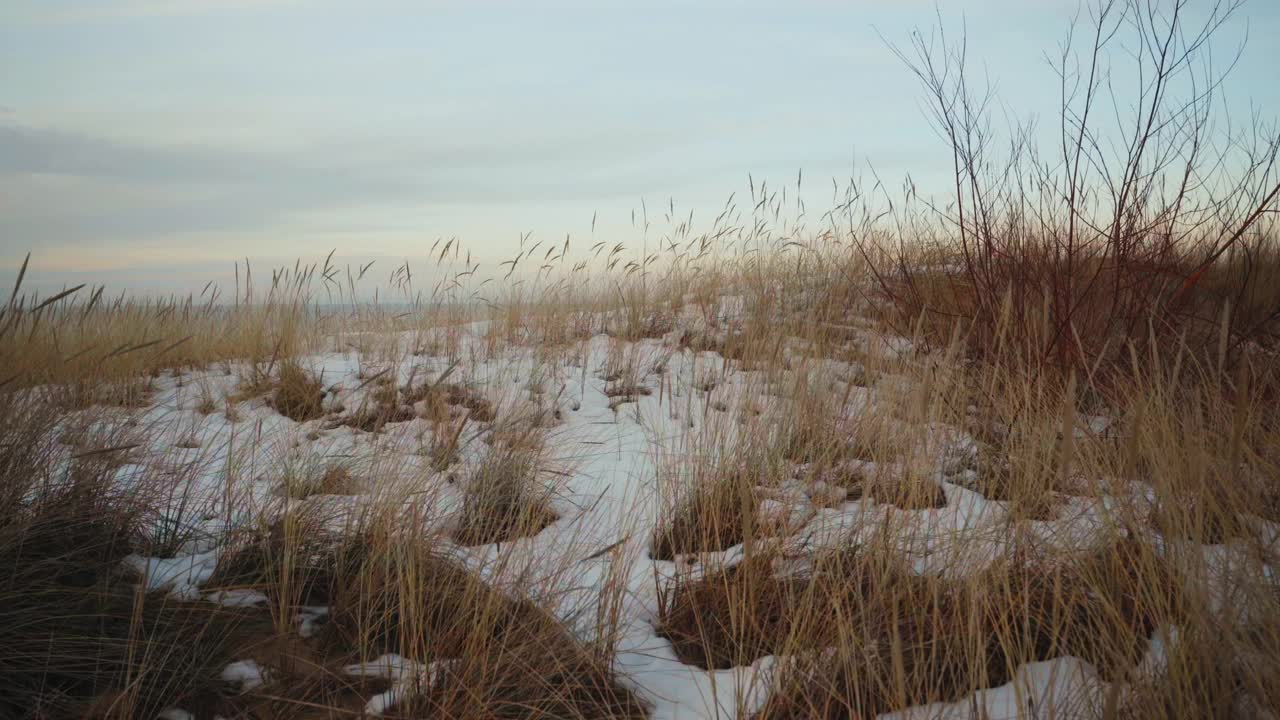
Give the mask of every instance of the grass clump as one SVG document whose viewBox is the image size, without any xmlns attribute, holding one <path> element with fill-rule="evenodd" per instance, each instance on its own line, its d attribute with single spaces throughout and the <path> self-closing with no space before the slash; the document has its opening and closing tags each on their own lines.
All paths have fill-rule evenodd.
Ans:
<svg viewBox="0 0 1280 720">
<path fill-rule="evenodd" d="M 673 560 L 680 555 L 704 552 L 722 551 L 755 538 L 758 534 L 760 494 L 757 487 L 772 482 L 765 458 L 726 458 L 717 463 L 697 462 L 686 477 L 676 479 L 676 485 L 669 490 L 650 544 L 650 557 L 660 560 Z"/>
<path fill-rule="evenodd" d="M 544 460 L 540 446 L 523 443 L 512 445 L 490 445 L 475 470 L 465 479 L 461 512 L 453 536 L 461 545 L 479 545 L 501 542 L 536 534 L 559 517 L 550 507 L 553 488 L 541 478 Z"/>
<path fill-rule="evenodd" d="M 208 605 L 177 601 L 161 592 L 145 592 L 135 586 L 136 579 L 122 570 L 121 561 L 143 541 L 147 482 L 140 480 L 129 493 L 113 486 L 114 470 L 109 464 L 82 463 L 62 472 L 54 461 L 56 409 L 30 396 L 0 396 L 0 420 L 6 442 L 0 443 L 0 487 L 7 510 L 0 519 L 0 698 L 0 716 L 18 718 L 71 717 L 152 717 L 171 706 L 209 707 L 222 694 L 218 674 L 242 639 L 243 617 Z"/>
<path fill-rule="evenodd" d="M 374 401 L 376 402 L 364 404 L 356 410 L 331 423 L 329 427 L 345 426 L 368 432 L 380 432 L 386 425 L 410 421 L 418 417 L 412 408 Z"/>
<path fill-rule="evenodd" d="M 154 393 L 154 386 L 150 379 L 138 377 L 130 377 L 115 379 L 94 377 L 74 381 L 68 386 L 64 402 L 69 409 L 85 409 L 96 405 L 111 408 L 138 409 L 147 407 L 151 403 Z"/>
<path fill-rule="evenodd" d="M 824 552 L 802 573 L 779 574 L 779 556 L 763 553 L 731 567 L 678 578 L 660 596 L 660 633 L 671 640 L 680 659 L 700 667 L 720 669 L 746 665 L 767 654 L 792 657 L 784 667 L 760 717 L 859 718 L 922 704 L 957 701 L 976 690 L 1005 684 L 1022 663 L 1071 655 L 1092 663 L 1106 679 L 1123 679 L 1139 660 L 1155 628 L 1182 613 L 1172 576 L 1158 571 L 1153 551 L 1122 542 L 1077 565 L 1062 567 L 1037 563 L 998 566 L 960 582 L 916 575 L 884 558 L 890 553 L 870 547 Z"/>
<path fill-rule="evenodd" d="M 586 648 L 561 625 L 531 600 L 498 592 L 468 570 L 438 552 L 426 538 L 394 538 L 376 532 L 365 537 L 362 559 L 333 591 L 331 620 L 325 627 L 323 641 L 332 651 L 365 661 L 390 652 L 425 663 L 438 661 L 442 669 L 428 682 L 411 684 L 393 709 L 394 717 L 519 718 L 642 718 L 647 714 L 643 704 L 615 679 L 607 661 Z"/>
<path fill-rule="evenodd" d="M 795 596 L 806 591 L 803 583 L 775 578 L 772 568 L 772 558 L 768 555 L 758 555 L 723 570 L 714 570 L 699 579 L 678 579 L 673 586 L 660 593 L 658 634 L 672 642 L 675 653 L 682 661 L 709 669 L 722 669 L 748 665 L 756 659 L 770 653 L 784 643 L 794 619 L 791 613 L 798 604 Z"/>
<path fill-rule="evenodd" d="M 843 464 L 821 475 L 827 485 L 844 490 L 846 500 L 868 499 L 878 503 L 892 505 L 903 510 L 922 510 L 943 508 L 947 503 L 947 495 L 939 483 L 913 468 L 900 465 Z"/>
<path fill-rule="evenodd" d="M 349 464 L 341 462 L 320 462 L 313 459 L 292 462 L 287 464 L 282 478 L 280 491 L 287 497 L 299 500 L 318 495 L 356 495 L 361 491 L 362 485 L 355 477 Z"/>
<path fill-rule="evenodd" d="M 469 420 L 478 423 L 486 423 L 493 422 L 497 415 L 496 408 L 480 391 L 464 384 L 443 382 L 448 372 L 435 381 L 407 387 L 402 390 L 405 402 L 412 404 L 422 403 L 422 415 L 435 422 L 443 422 L 451 418 L 451 409 L 456 407 L 464 409 Z"/>
<path fill-rule="evenodd" d="M 262 589 L 291 621 L 302 606 L 321 605 L 329 608 L 327 619 L 312 638 L 287 642 L 269 659 L 275 680 L 267 692 L 241 700 L 241 707 L 265 717 L 312 717 L 314 713 L 344 710 L 357 714 L 378 704 L 380 714 L 390 717 L 513 718 L 642 718 L 647 710 L 615 677 L 606 659 L 585 646 L 531 599 L 500 592 L 443 552 L 436 542 L 406 525 L 371 516 L 343 537 L 326 536 L 304 517 L 296 518 L 291 529 L 280 522 L 232 552 L 206 587 Z M 379 666 L 390 653 L 439 670 L 420 677 L 360 677 L 350 672 L 352 665 Z"/>
<path fill-rule="evenodd" d="M 324 391 L 320 380 L 297 363 L 290 361 L 284 361 L 280 365 L 276 382 L 271 399 L 272 406 L 281 414 L 297 422 L 304 422 L 321 417 L 324 413 L 323 405 Z"/>
<path fill-rule="evenodd" d="M 272 523 L 249 529 L 233 539 L 221 558 L 215 571 L 204 587 L 208 590 L 258 590 L 268 597 L 282 626 L 291 624 L 300 606 L 324 606 L 330 604 L 338 590 L 364 559 L 364 545 L 356 540 L 346 540 L 325 529 L 323 519 L 317 512 L 308 509 L 290 510 Z"/>
</svg>

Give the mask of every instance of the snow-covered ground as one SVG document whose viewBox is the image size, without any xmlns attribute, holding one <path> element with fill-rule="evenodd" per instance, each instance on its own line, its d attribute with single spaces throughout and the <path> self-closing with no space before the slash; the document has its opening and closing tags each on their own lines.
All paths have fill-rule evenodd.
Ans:
<svg viewBox="0 0 1280 720">
<path fill-rule="evenodd" d="M 595 613 L 581 611 L 597 602 L 619 556 L 627 561 L 615 670 L 653 708 L 653 718 L 732 718 L 766 700 L 770 672 L 787 659 L 767 656 L 746 667 L 709 672 L 682 662 L 658 632 L 658 585 L 681 570 L 681 563 L 651 559 L 648 550 L 662 500 L 659 471 L 663 462 L 701 448 L 708 432 L 731 438 L 741 413 L 758 411 L 767 416 L 780 402 L 760 372 L 743 370 L 715 353 L 676 348 L 679 328 L 664 338 L 627 343 L 598 334 L 573 351 L 549 355 L 516 343 L 491 354 L 484 349 L 484 324 L 465 327 L 460 364 L 439 356 L 408 355 L 394 365 L 362 358 L 349 348 L 297 359 L 326 387 L 326 417 L 300 423 L 280 415 L 263 396 L 242 400 L 229 413 L 220 399 L 236 393 L 247 366 L 214 367 L 155 379 L 151 406 L 131 413 L 140 427 L 157 429 L 117 472 L 122 485 L 159 469 L 181 480 L 160 523 L 180 523 L 199 529 L 173 558 L 131 556 L 127 561 L 154 588 L 168 588 L 176 595 L 238 606 L 267 600 L 254 591 L 209 592 L 200 587 L 213 575 L 226 530 L 281 506 L 282 469 L 309 462 L 342 461 L 364 485 L 356 495 L 318 495 L 295 501 L 349 510 L 405 488 L 431 499 L 430 530 L 461 560 L 501 588 L 500 567 L 542 568 L 562 586 L 547 608 L 590 641 Z M 455 547 L 448 538 L 460 508 L 460 493 L 450 476 L 462 478 L 486 448 L 479 437 L 469 437 L 459 464 L 440 472 L 429 458 L 431 423 L 417 416 L 370 433 L 332 422 L 335 412 L 357 409 L 380 385 L 369 380 L 385 370 L 397 387 L 450 374 L 448 380 L 475 388 L 507 416 L 540 409 L 558 418 L 546 435 L 557 490 L 551 504 L 559 518 L 536 535 L 497 545 Z M 958 430 L 941 429 L 932 445 L 940 452 L 936 479 L 946 495 L 945 507 L 906 511 L 869 499 L 822 501 L 823 486 L 782 478 L 761 512 L 786 528 L 795 553 L 892 531 L 904 558 L 917 573 L 957 576 L 978 572 L 1009 554 L 1008 507 L 966 487 L 964 464 L 947 461 L 971 451 L 973 440 Z M 1032 707 L 1037 717 L 1093 717 L 1110 690 L 1094 668 L 1079 658 L 1065 657 L 1021 666 L 1010 683 L 953 703 L 902 710 L 894 718 L 1016 718 Z M 1056 517 L 1029 525 L 1042 544 L 1064 553 L 1088 550 L 1107 540 L 1112 507 L 1121 500 L 1132 509 L 1132 498 L 1066 496 Z M 1220 611 L 1231 609 L 1226 569 L 1249 563 L 1260 582 L 1276 582 L 1273 569 L 1234 545 L 1202 546 Z M 371 712 L 392 705 L 410 680 L 436 672 L 409 659 L 389 655 L 350 672 L 389 675 L 393 688 L 368 701 Z M 875 412 L 881 385 L 848 387 L 859 367 L 825 360 L 823 366 L 854 412 Z M 248 659 L 228 667 L 223 677 L 247 690 L 271 682 L 270 674 Z M 650 390 L 619 402 L 608 394 L 610 372 L 620 369 Z M 1156 667 L 1177 632 L 1167 628 L 1153 638 L 1145 663 Z M 307 607 L 301 616 L 303 634 L 327 609 Z M 733 563 L 742 553 L 738 546 L 701 562 Z M 893 355 L 903 348 L 901 339 L 883 345 Z M 200 406 L 204 397 L 218 398 L 215 410 Z M 1093 432 L 1106 429 L 1105 419 L 1095 419 Z M 333 512 L 335 529 L 342 527 L 342 512 Z M 1263 524 L 1274 541 L 1276 526 Z"/>
</svg>

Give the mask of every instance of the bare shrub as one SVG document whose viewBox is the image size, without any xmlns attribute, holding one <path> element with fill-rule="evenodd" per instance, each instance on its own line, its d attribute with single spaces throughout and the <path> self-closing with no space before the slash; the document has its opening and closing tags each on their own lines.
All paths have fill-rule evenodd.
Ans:
<svg viewBox="0 0 1280 720">
<path fill-rule="evenodd" d="M 1275 236 L 1264 220 L 1280 196 L 1277 161 L 1280 137 L 1270 125 L 1219 132 L 1222 76 L 1206 60 L 1211 40 L 1240 4 L 1212 2 L 1196 22 L 1183 2 L 1164 8 L 1126 0 L 1110 0 L 1097 5 L 1086 28 L 1072 27 L 1053 66 L 1061 87 L 1060 138 L 1050 150 L 1033 144 L 1031 128 L 1015 124 L 1005 156 L 991 121 L 994 93 L 972 82 L 964 38 L 955 41 L 940 29 L 930 38 L 915 33 L 909 50 L 894 50 L 921 81 L 932 118 L 953 159 L 954 191 L 946 208 L 924 203 L 924 216 L 905 225 L 918 236 L 893 247 L 872 248 L 874 237 L 860 242 L 881 293 L 899 312 L 898 323 L 911 323 L 923 315 L 925 336 L 946 343 L 957 320 L 964 325 L 972 350 L 980 354 L 1016 353 L 1035 364 L 1085 372 L 1094 367 L 1123 369 L 1127 344 L 1184 340 L 1199 357 L 1215 357 L 1222 337 L 1231 356 L 1255 342 L 1274 340 L 1280 308 L 1280 286 L 1275 284 Z M 1135 73 L 1140 83 L 1137 104 L 1115 103 L 1108 77 L 1119 70 Z M 1113 69 L 1112 56 L 1126 58 L 1128 66 Z M 1138 50 L 1120 55 L 1121 43 Z"/>
</svg>

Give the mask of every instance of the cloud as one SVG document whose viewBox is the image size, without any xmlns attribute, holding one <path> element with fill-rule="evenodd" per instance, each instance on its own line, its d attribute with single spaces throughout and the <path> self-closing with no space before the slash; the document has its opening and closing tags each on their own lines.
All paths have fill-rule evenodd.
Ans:
<svg viewBox="0 0 1280 720">
<path fill-rule="evenodd" d="M 685 130 L 621 128 L 592 131 L 517 129 L 498 127 L 469 129 L 470 138 L 457 136 L 449 129 L 426 130 L 415 136 L 353 135 L 316 139 L 283 147 L 146 143 L 59 129 L 0 123 L 0 174 L 50 174 L 151 182 L 288 181 L 322 182 L 337 175 L 345 182 L 367 180 L 383 178 L 384 184 L 374 183 L 373 190 L 386 191 L 407 180 L 438 174 L 493 173 L 538 169 L 587 169 L 607 163 L 651 156 L 653 151 L 698 141 Z"/>
<path fill-rule="evenodd" d="M 484 138 L 472 142 L 414 137 L 346 137 L 301 143 L 289 148 L 141 143 L 47 127 L 0 124 L 0 188 L 12 201 L 0 203 L 0 249 L 12 253 L 31 246 L 141 240 L 188 233 L 253 232 L 305 225 L 307 215 L 330 215 L 345 208 L 375 229 L 390 216 L 420 218 L 434 206 L 456 204 L 496 205 L 561 200 L 569 196 L 579 201 L 621 194 L 631 197 L 676 175 L 662 155 L 683 152 L 680 143 L 660 132 L 628 132 L 625 140 L 606 131 L 576 136 L 560 133 Z"/>
<path fill-rule="evenodd" d="M 103 178 L 160 181 L 177 181 L 197 179 L 230 179 L 247 177 L 243 162 L 246 158 L 224 151 L 211 151 L 178 147 L 148 146 L 54 129 L 10 124 L 0 126 L 0 174 L 51 174 Z"/>
<path fill-rule="evenodd" d="M 16 2 L 0 16 L 8 21 L 35 24 L 59 24 L 107 20 L 178 16 L 269 8 L 279 6 L 302 4 L 301 0 L 77 0 L 70 2 L 28 2 Z"/>
</svg>

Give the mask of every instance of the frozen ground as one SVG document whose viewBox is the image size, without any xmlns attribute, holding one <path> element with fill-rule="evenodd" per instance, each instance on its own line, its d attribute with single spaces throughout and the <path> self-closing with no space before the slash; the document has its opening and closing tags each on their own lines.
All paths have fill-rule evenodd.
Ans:
<svg viewBox="0 0 1280 720">
<path fill-rule="evenodd" d="M 171 498 L 167 522 L 198 526 L 196 537 L 171 558 L 131 556 L 127 562 L 153 587 L 168 587 L 174 594 L 237 606 L 266 601 L 254 591 L 210 593 L 200 588 L 218 566 L 220 539 L 228 528 L 280 507 L 281 468 L 318 459 L 342 459 L 366 485 L 353 495 L 319 495 L 296 501 L 330 506 L 335 529 L 341 529 L 343 512 L 405 486 L 432 499 L 428 522 L 452 552 L 501 587 L 493 559 L 502 552 L 511 566 L 544 568 L 564 590 L 553 595 L 549 608 L 585 638 L 591 638 L 592 606 L 616 556 L 629 560 L 615 669 L 653 708 L 653 718 L 736 717 L 739 707 L 758 707 L 768 692 L 768 672 L 786 659 L 764 657 L 749 667 L 709 672 L 680 662 L 670 643 L 655 632 L 658 609 L 657 584 L 677 573 L 682 564 L 651 559 L 647 551 L 659 510 L 659 465 L 701 447 L 700 433 L 732 434 L 738 414 L 781 410 L 759 371 L 744 370 L 713 352 L 676 349 L 677 329 L 664 338 L 627 343 L 601 335 L 585 340 L 580 350 L 547 357 L 517 343 L 493 354 L 482 349 L 483 324 L 465 327 L 460 358 L 448 380 L 475 387 L 504 414 L 535 407 L 559 417 L 547 433 L 558 490 L 552 503 L 559 519 L 534 536 L 497 546 L 455 547 L 447 538 L 460 506 L 454 477 L 464 476 L 484 446 L 477 437 L 464 447 L 460 464 L 443 471 L 434 470 L 424 445 L 431 437 L 430 423 L 421 417 L 389 424 L 376 433 L 332 424 L 337 408 L 355 409 L 379 384 L 368 380 L 385 371 L 396 375 L 396 385 L 438 377 L 455 364 L 446 357 L 413 354 L 391 365 L 341 350 L 298 359 L 322 379 L 328 416 L 300 424 L 281 415 L 262 396 L 237 403 L 234 410 L 199 408 L 201 397 L 234 395 L 248 367 L 235 365 L 157 378 L 151 406 L 131 413 L 141 427 L 159 428 L 117 473 L 120 484 L 131 483 L 148 465 L 187 479 Z M 814 501 L 824 489 L 789 479 L 770 489 L 763 512 L 787 529 L 795 556 L 863 534 L 893 533 L 904 557 L 919 574 L 964 575 L 1003 557 L 1009 548 L 1005 506 L 963 486 L 962 459 L 973 441 L 958 430 L 937 429 L 938 477 L 946 496 L 945 507 L 907 511 L 865 499 L 832 504 Z M 1011 683 L 954 703 L 902 710 L 898 718 L 1016 717 L 1027 707 L 1038 708 L 1037 717 L 1086 717 L 1094 714 L 1109 691 L 1093 667 L 1078 658 L 1066 657 L 1022 666 Z M 1030 528 L 1034 535 L 1061 552 L 1083 551 L 1102 541 L 1114 497 L 1063 497 L 1063 512 Z M 1227 568 L 1250 563 L 1259 582 L 1275 582 L 1274 569 L 1232 545 L 1202 546 L 1221 611 L 1231 610 Z M 395 683 L 390 691 L 369 699 L 370 712 L 393 704 L 407 679 L 434 672 L 410 659 L 389 656 L 350 672 L 387 674 Z M 848 387 L 859 368 L 827 361 L 829 373 L 854 412 L 875 412 L 881 385 Z M 229 665 L 223 677 L 246 688 L 270 682 L 270 676 L 250 660 Z M 650 390 L 619 403 L 605 391 L 618 371 Z M 1158 666 L 1177 629 L 1167 629 L 1154 638 L 1145 665 Z M 700 565 L 736 562 L 739 546 L 701 559 Z M 306 608 L 300 618 L 304 635 L 326 608 Z M 901 340 L 883 343 L 882 352 L 893 354 L 904 347 Z M 1278 528 L 1262 523 L 1261 530 L 1274 543 Z M 1094 431 L 1106 429 L 1104 419 L 1091 423 Z M 1135 497 L 1148 492 L 1134 484 Z"/>
</svg>

